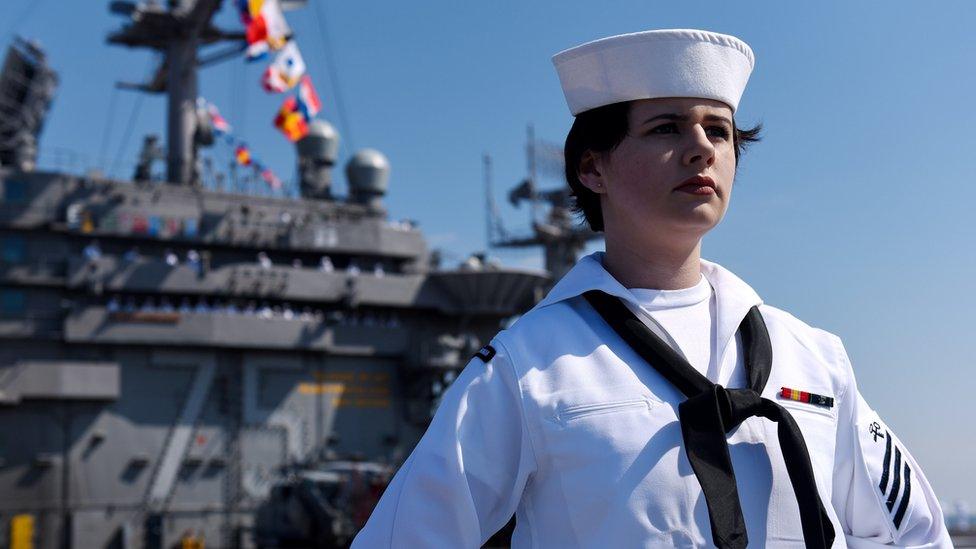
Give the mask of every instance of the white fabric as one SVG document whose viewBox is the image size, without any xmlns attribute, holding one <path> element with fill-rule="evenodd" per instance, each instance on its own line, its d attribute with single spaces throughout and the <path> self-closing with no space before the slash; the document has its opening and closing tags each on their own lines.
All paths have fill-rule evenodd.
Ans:
<svg viewBox="0 0 976 549">
<path fill-rule="evenodd" d="M 698 371 L 707 376 L 715 344 L 713 326 L 714 311 L 711 286 L 702 275 L 696 286 L 675 290 L 666 290 L 635 288 L 629 288 L 639 306 L 639 310 L 662 327 L 664 332 L 674 339 L 670 344 Z M 639 315 L 638 311 L 632 311 Z"/>
<path fill-rule="evenodd" d="M 713 289 L 703 274 L 698 284 L 690 288 L 678 290 L 662 290 L 633 288 L 629 289 L 635 300 L 635 304 L 627 304 L 632 313 L 642 318 L 646 324 L 702 374 L 726 387 L 741 388 L 746 386 L 745 364 L 738 364 L 743 358 L 735 352 L 730 359 L 735 366 L 725 370 L 723 377 L 719 367 L 717 348 L 718 344 L 715 319 L 716 313 L 716 301 Z"/>
<path fill-rule="evenodd" d="M 497 352 L 487 363 L 475 357 L 447 391 L 429 429 L 395 477 L 352 547 L 477 548 L 515 514 L 514 548 L 627 547 L 696 547 L 712 545 L 709 521 L 701 489 L 684 453 L 676 408 L 685 398 L 627 346 L 583 300 L 580 293 L 597 288 L 637 306 L 634 295 L 603 270 L 601 253 L 582 258 L 539 304 L 491 341 Z M 897 529 L 878 487 L 883 467 L 871 425 L 889 431 L 861 397 L 846 353 L 838 337 L 810 327 L 785 312 L 764 304 L 750 287 L 719 265 L 702 261 L 702 272 L 715 291 L 715 329 L 719 370 L 713 380 L 726 378 L 742 366 L 736 329 L 751 306 L 759 305 L 772 342 L 774 362 L 763 396 L 776 400 L 790 411 L 804 435 L 822 499 L 837 533 L 834 547 L 951 547 L 938 501 L 918 465 L 899 441 L 903 460 L 911 465 L 914 475 L 902 523 Z M 751 417 L 729 435 L 728 440 L 751 547 L 803 547 L 799 515 L 773 422 Z M 783 386 L 834 397 L 836 406 L 828 408 L 779 399 L 775 396 Z M 896 505 L 906 496 L 901 488 Z"/>
<path fill-rule="evenodd" d="M 558 53 L 552 59 L 560 79 L 568 106 L 573 115 L 608 104 L 632 100 L 667 97 L 697 97 L 722 101 L 736 110 L 755 62 L 753 52 L 747 44 L 736 37 L 702 30 L 675 29 L 649 31 L 619 35 L 592 41 Z"/>
<path fill-rule="evenodd" d="M 299 83 L 306 70 L 306 65 L 295 41 L 289 41 L 278 53 L 273 63 L 267 67 L 262 77 L 262 83 L 266 91 L 279 93 L 289 90 Z"/>
</svg>

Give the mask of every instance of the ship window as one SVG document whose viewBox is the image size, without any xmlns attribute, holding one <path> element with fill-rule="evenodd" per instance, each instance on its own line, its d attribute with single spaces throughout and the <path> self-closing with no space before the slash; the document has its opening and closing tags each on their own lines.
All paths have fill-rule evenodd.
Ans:
<svg viewBox="0 0 976 549">
<path fill-rule="evenodd" d="M 0 313 L 7 315 L 15 315 L 22 314 L 25 309 L 25 293 L 19 290 L 5 289 L 0 291 Z"/>
<path fill-rule="evenodd" d="M 26 198 L 26 182 L 19 180 L 12 180 L 8 179 L 3 182 L 3 197 L 5 201 L 12 202 L 23 202 Z"/>
<path fill-rule="evenodd" d="M 4 263 L 15 264 L 23 262 L 25 255 L 25 242 L 23 238 L 19 236 L 8 236 L 3 238 L 2 243 L 2 256 Z"/>
</svg>

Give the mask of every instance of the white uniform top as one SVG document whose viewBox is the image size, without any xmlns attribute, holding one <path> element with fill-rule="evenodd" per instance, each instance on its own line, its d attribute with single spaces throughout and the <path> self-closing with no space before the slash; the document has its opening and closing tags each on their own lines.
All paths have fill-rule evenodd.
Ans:
<svg viewBox="0 0 976 549">
<path fill-rule="evenodd" d="M 697 370 L 707 377 L 710 369 L 717 369 L 717 361 L 713 361 L 716 346 L 715 337 L 714 309 L 715 305 L 712 288 L 705 277 L 701 276 L 697 284 L 689 288 L 676 290 L 630 289 L 638 306 L 637 310 L 642 311 L 662 328 L 664 332 L 673 340 L 668 342 Z"/>
<path fill-rule="evenodd" d="M 516 514 L 512 547 L 710 547 L 711 533 L 704 497 L 684 451 L 676 407 L 686 398 L 622 341 L 580 295 L 594 288 L 623 299 L 632 310 L 641 310 L 636 297 L 603 269 L 601 252 L 583 258 L 538 305 L 497 336 L 468 365 L 445 394 L 430 427 L 392 481 L 352 547 L 477 548 Z M 710 380 L 741 387 L 743 365 L 736 330 L 750 308 L 759 304 L 772 343 L 773 365 L 763 395 L 788 408 L 803 433 L 824 505 L 836 532 L 834 547 L 952 547 L 938 501 L 917 463 L 859 394 L 847 355 L 838 337 L 807 325 L 787 313 L 764 304 L 749 286 L 721 266 L 702 260 L 702 273 L 714 290 L 715 371 L 708 370 Z M 749 418 L 727 437 L 751 547 L 803 547 L 799 512 L 778 441 L 776 424 L 759 417 Z M 781 386 L 835 398 L 831 408 L 778 398 Z M 644 316 L 651 330 L 662 330 Z"/>
</svg>

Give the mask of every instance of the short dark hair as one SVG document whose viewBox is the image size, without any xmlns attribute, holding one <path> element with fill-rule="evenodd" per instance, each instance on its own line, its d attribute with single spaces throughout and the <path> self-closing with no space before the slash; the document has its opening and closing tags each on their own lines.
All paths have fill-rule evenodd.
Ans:
<svg viewBox="0 0 976 549">
<path fill-rule="evenodd" d="M 581 183 L 578 176 L 579 166 L 585 152 L 603 153 L 613 151 L 626 137 L 629 127 L 629 113 L 632 102 L 627 101 L 608 105 L 583 112 L 577 115 L 565 141 L 564 153 L 565 165 L 565 177 L 571 189 L 571 194 L 574 200 L 573 212 L 586 220 L 592 230 L 597 232 L 605 230 L 599 195 L 590 190 Z M 740 155 L 748 145 L 760 140 L 761 124 L 748 129 L 737 128 L 733 119 L 733 142 L 737 168 Z"/>
</svg>

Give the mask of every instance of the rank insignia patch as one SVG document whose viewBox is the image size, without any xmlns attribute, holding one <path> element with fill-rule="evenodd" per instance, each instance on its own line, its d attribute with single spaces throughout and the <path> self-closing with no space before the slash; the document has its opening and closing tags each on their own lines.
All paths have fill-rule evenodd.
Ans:
<svg viewBox="0 0 976 549">
<path fill-rule="evenodd" d="M 834 403 L 834 398 L 789 388 L 782 386 L 779 396 L 780 398 L 823 406 L 829 408 L 833 407 Z"/>
<path fill-rule="evenodd" d="M 876 487 L 874 493 L 881 513 L 887 514 L 893 534 L 904 533 L 913 527 L 912 515 L 916 505 L 923 505 L 924 498 L 917 497 L 920 481 L 924 480 L 911 456 L 896 436 L 872 410 L 858 425 L 858 444 L 869 478 Z M 913 500 L 913 491 L 917 494 Z"/>
<path fill-rule="evenodd" d="M 911 469 L 907 459 L 902 460 L 902 453 L 899 447 L 893 443 L 890 433 L 886 430 L 884 434 L 879 435 L 886 439 L 884 456 L 881 477 L 878 487 L 883 497 L 885 497 L 884 503 L 892 517 L 895 528 L 899 529 L 904 518 L 911 496 Z M 872 431 L 872 437 L 880 432 L 880 425 L 876 421 L 870 427 L 879 426 L 876 431 Z M 901 494 L 900 501 L 896 509 L 895 505 L 899 498 Z"/>
<path fill-rule="evenodd" d="M 474 357 L 478 358 L 484 362 L 484 363 L 488 363 L 496 354 L 496 350 L 490 345 L 485 345 L 476 353 L 475 353 Z"/>
</svg>

